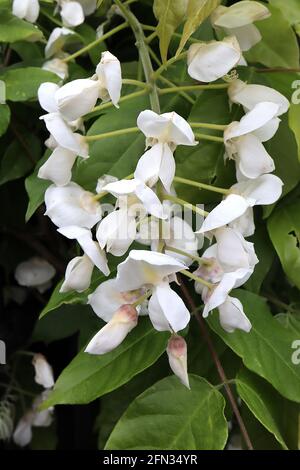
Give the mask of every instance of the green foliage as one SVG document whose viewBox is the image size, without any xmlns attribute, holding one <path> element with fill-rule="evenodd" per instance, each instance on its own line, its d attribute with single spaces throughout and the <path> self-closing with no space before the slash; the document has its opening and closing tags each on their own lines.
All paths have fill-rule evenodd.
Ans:
<svg viewBox="0 0 300 470">
<path fill-rule="evenodd" d="M 0 42 L 5 42 L 14 43 L 18 41 L 31 41 L 29 42 L 39 41 L 43 39 L 43 34 L 38 27 L 34 25 L 16 17 L 10 11 L 6 9 L 0 3 L 0 22 L 1 26 L 0 31 Z"/>
<path fill-rule="evenodd" d="M 224 400 L 221 394 L 204 379 L 198 376 L 190 375 L 190 381 L 191 387 L 190 391 L 183 387 L 176 377 L 168 377 L 155 384 L 135 399 L 121 418 L 111 434 L 105 447 L 108 450 L 122 449 L 127 450 L 149 449 L 162 450 L 216 450 L 224 448 L 227 438 L 227 423 L 224 416 Z"/>
</svg>

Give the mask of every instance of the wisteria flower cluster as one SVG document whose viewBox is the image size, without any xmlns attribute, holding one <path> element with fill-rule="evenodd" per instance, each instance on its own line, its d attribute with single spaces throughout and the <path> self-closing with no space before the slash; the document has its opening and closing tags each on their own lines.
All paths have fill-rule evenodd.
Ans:
<svg viewBox="0 0 300 470">
<path fill-rule="evenodd" d="M 94 267 L 109 277 L 110 271 L 107 254 L 117 257 L 127 255 L 126 259 L 118 264 L 116 276 L 101 283 L 87 299 L 94 312 L 107 323 L 92 339 L 85 349 L 88 354 L 104 354 L 116 348 L 137 324 L 140 315 L 148 314 L 154 328 L 159 331 L 170 331 L 170 336 L 167 351 L 171 368 L 184 384 L 189 387 L 187 371 L 187 348 L 184 338 L 178 334 L 188 326 L 190 313 L 175 286 L 181 283 L 183 275 L 195 280 L 195 291 L 201 295 L 204 304 L 203 317 L 218 307 L 221 326 L 230 333 L 237 329 L 249 332 L 252 326 L 244 312 L 241 302 L 230 294 L 234 288 L 242 286 L 251 276 L 258 261 L 253 243 L 246 240 L 255 230 L 253 206 L 271 204 L 278 200 L 282 191 L 282 181 L 273 174 L 274 163 L 263 144 L 273 137 L 280 123 L 280 116 L 288 110 L 288 100 L 278 92 L 266 86 L 245 83 L 234 74 L 228 75 L 235 66 L 246 63 L 241 53 L 261 39 L 253 22 L 268 17 L 269 13 L 266 7 L 255 2 L 240 2 L 231 7 L 218 7 L 210 18 L 216 31 L 222 30 L 225 36 L 219 41 L 193 43 L 187 51 L 187 69 L 189 76 L 200 82 L 209 83 L 222 78 L 228 89 L 229 104 L 241 105 L 245 114 L 241 119 L 224 126 L 211 125 L 212 129 L 222 128 L 224 133 L 225 159 L 235 161 L 237 183 L 227 189 L 216 188 L 225 198 L 209 213 L 202 209 L 195 209 L 205 219 L 196 232 L 181 214 L 172 214 L 172 204 L 184 203 L 177 198 L 173 184 L 176 179 L 176 163 L 174 155 L 178 146 L 198 146 L 192 124 L 172 110 L 161 114 L 157 106 L 141 111 L 137 118 L 137 132 L 144 133 L 146 152 L 140 157 L 133 175 L 126 175 L 120 180 L 110 175 L 95 175 L 95 194 L 87 191 L 72 180 L 72 168 L 77 158 L 88 159 L 90 136 L 85 136 L 84 117 L 94 109 L 98 100 L 110 101 L 118 108 L 120 99 L 122 82 L 120 61 L 108 51 L 104 52 L 93 77 L 74 80 L 60 86 L 52 83 L 43 83 L 38 90 L 39 104 L 48 113 L 41 117 L 50 135 L 46 142 L 52 153 L 40 169 L 37 176 L 54 182 L 45 193 L 46 214 L 58 228 L 59 233 L 79 244 L 83 253 L 69 262 L 60 292 L 76 291 L 82 292 L 89 288 Z M 58 2 L 64 24 L 64 28 L 54 30 L 46 46 L 46 56 L 50 57 L 72 32 L 66 28 L 80 23 L 95 7 L 95 2 L 63 2 Z M 113 209 L 106 215 L 101 203 L 106 194 L 116 198 Z M 211 243 L 199 257 L 203 234 Z M 145 244 L 149 249 L 130 248 L 134 241 Z M 15 1 L 13 10 L 19 15 L 19 2 Z M 27 17 L 32 14 L 33 4 L 26 11 Z M 190 267 L 196 263 L 198 267 L 191 272 Z M 194 127 L 201 127 L 201 123 L 194 123 Z"/>
</svg>

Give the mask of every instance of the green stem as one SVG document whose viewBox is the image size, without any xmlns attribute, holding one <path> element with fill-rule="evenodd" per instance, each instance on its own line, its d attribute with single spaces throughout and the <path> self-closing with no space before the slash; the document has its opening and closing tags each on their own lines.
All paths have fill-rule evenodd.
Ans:
<svg viewBox="0 0 300 470">
<path fill-rule="evenodd" d="M 176 56 L 173 57 L 168 60 L 164 63 L 153 73 L 152 78 L 154 80 L 156 80 L 164 71 L 164 70 L 177 61 L 182 60 L 180 59 L 186 58 L 187 54 L 187 51 L 184 51 L 176 57 Z"/>
<path fill-rule="evenodd" d="M 196 100 L 194 99 L 185 92 L 183 91 L 179 91 L 179 95 L 183 97 L 187 101 L 193 105 L 195 104 Z M 161 75 L 158 78 L 161 82 L 166 84 L 170 87 L 175 88 L 177 87 L 174 83 L 169 80 Z M 161 66 L 161 63 L 157 56 L 152 49 L 148 46 L 149 51 L 150 55 L 159 67 Z"/>
<path fill-rule="evenodd" d="M 146 83 L 139 80 L 129 79 L 123 79 L 122 82 L 125 85 L 131 85 L 139 87 L 145 89 L 149 90 L 149 84 Z"/>
<path fill-rule="evenodd" d="M 8 384 L 6 384 L 2 382 L 0 382 L 0 387 L 7 388 L 8 388 L 17 392 L 24 395 L 27 395 L 31 397 L 35 397 L 36 395 L 32 393 L 15 386 Z"/>
<path fill-rule="evenodd" d="M 193 280 L 202 284 L 210 289 L 211 289 L 215 286 L 213 284 L 205 280 L 186 270 L 181 270 L 180 273 Z"/>
<path fill-rule="evenodd" d="M 213 141 L 217 142 L 224 143 L 224 141 L 222 137 L 220 137 L 204 134 L 199 133 L 195 133 L 195 137 L 201 140 L 206 140 Z"/>
<path fill-rule="evenodd" d="M 138 91 L 127 95 L 120 98 L 119 103 L 119 104 L 132 99 L 145 95 L 149 93 L 149 89 L 143 89 L 145 90 Z M 114 106 L 112 102 L 110 101 L 111 102 L 104 103 L 94 107 L 92 111 L 85 116 L 85 118 L 89 118 L 92 117 L 95 112 L 104 110 L 106 109 Z"/>
<path fill-rule="evenodd" d="M 143 67 L 146 81 L 151 87 L 150 96 L 151 107 L 154 112 L 160 113 L 160 107 L 157 88 L 155 82 L 152 77 L 153 73 L 153 69 L 150 57 L 142 27 L 138 20 L 132 12 L 124 6 L 120 0 L 114 0 L 116 4 L 119 8 L 126 19 L 128 23 L 132 29 L 136 39 L 136 45 L 139 51 L 139 53 Z"/>
<path fill-rule="evenodd" d="M 153 25 L 148 25 L 141 23 L 140 24 L 143 30 L 148 31 L 156 31 L 156 27 L 152 26 Z"/>
<path fill-rule="evenodd" d="M 190 207 L 192 211 L 202 216 L 207 216 L 209 213 L 206 211 L 202 209 L 201 209 L 194 205 L 186 201 L 175 196 L 169 194 L 165 194 L 164 197 L 164 199 L 166 199 L 178 204 L 184 207 Z"/>
<path fill-rule="evenodd" d="M 226 89 L 230 85 L 226 84 L 210 84 L 206 85 L 189 85 L 177 86 L 175 91 L 172 87 L 169 88 L 159 89 L 159 94 L 166 94 L 173 93 L 176 91 L 190 91 L 209 90 Z"/>
<path fill-rule="evenodd" d="M 135 302 L 131 304 L 134 307 L 136 307 L 140 305 L 152 295 L 152 291 L 149 291 L 147 292 L 138 298 Z"/>
<path fill-rule="evenodd" d="M 59 27 L 63 27 L 63 26 L 62 22 L 57 19 L 46 11 L 45 10 L 44 8 L 40 8 L 40 13 L 51 21 Z"/>
<path fill-rule="evenodd" d="M 166 252 L 167 251 L 171 251 L 173 252 L 189 258 L 198 263 L 202 265 L 202 264 L 206 264 L 204 260 L 200 257 L 195 255 L 193 255 L 183 250 L 167 245 L 165 247 Z"/>
<path fill-rule="evenodd" d="M 128 27 L 128 23 L 126 22 L 125 22 L 109 31 L 99 38 L 98 38 L 79 50 L 74 53 L 63 59 L 63 62 L 69 62 L 98 45 L 104 41 L 111 36 Z"/>
<path fill-rule="evenodd" d="M 153 39 L 156 38 L 157 34 L 157 31 L 153 31 L 148 37 L 147 35 L 146 41 L 148 45 L 151 41 L 152 42 Z"/>
<path fill-rule="evenodd" d="M 227 125 L 222 125 L 210 123 L 194 122 L 189 122 L 190 126 L 196 128 L 204 128 L 208 129 L 219 130 L 223 131 L 229 126 Z"/>
<path fill-rule="evenodd" d="M 214 192 L 220 193 L 226 195 L 230 194 L 230 190 L 224 188 L 216 187 L 212 185 L 199 182 L 184 178 L 175 176 L 173 181 L 180 183 L 208 190 Z"/>
<path fill-rule="evenodd" d="M 92 135 L 85 136 L 85 140 L 88 142 L 101 140 L 107 138 L 113 137 L 126 134 L 138 132 L 140 128 L 136 127 L 132 127 L 132 128 L 119 129 L 119 130 L 112 131 L 100 134 Z"/>
</svg>

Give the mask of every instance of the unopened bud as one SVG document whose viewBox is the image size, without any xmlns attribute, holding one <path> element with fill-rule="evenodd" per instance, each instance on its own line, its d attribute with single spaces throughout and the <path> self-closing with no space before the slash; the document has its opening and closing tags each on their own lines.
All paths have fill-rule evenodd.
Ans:
<svg viewBox="0 0 300 470">
<path fill-rule="evenodd" d="M 130 331 L 137 325 L 138 315 L 136 308 L 131 305 L 127 304 L 120 307 L 115 313 L 109 322 L 95 335 L 87 346 L 85 352 L 98 355 L 108 353 L 120 345 Z"/>
<path fill-rule="evenodd" d="M 181 336 L 177 335 L 173 335 L 168 342 L 167 351 L 169 362 L 171 368 L 174 373 L 186 387 L 190 389 L 187 368 L 187 346 L 185 340 Z"/>
<path fill-rule="evenodd" d="M 39 353 L 35 354 L 34 354 L 32 362 L 33 365 L 35 370 L 35 382 L 40 385 L 47 389 L 53 387 L 54 383 L 53 371 L 52 368 L 43 355 Z"/>
</svg>

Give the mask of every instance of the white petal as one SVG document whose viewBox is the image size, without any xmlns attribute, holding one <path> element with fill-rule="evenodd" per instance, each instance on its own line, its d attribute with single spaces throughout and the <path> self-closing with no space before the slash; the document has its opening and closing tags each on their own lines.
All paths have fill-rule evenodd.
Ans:
<svg viewBox="0 0 300 470">
<path fill-rule="evenodd" d="M 173 331 L 177 332 L 185 328 L 190 320 L 190 314 L 183 301 L 175 291 L 173 291 L 167 282 L 163 282 L 155 287 L 154 292 L 151 298 L 154 297 L 160 307 L 162 313 L 171 327 Z M 149 301 L 149 314 L 151 321 L 151 307 Z"/>
<path fill-rule="evenodd" d="M 68 121 L 73 121 L 83 116 L 91 111 L 97 102 L 98 96 L 98 84 L 96 81 L 89 79 L 76 79 L 64 85 L 56 92 L 55 97 L 58 109 L 63 116 Z"/>
<path fill-rule="evenodd" d="M 111 175 L 103 175 L 99 178 L 98 178 L 96 187 L 96 191 L 98 194 L 103 191 L 104 186 L 112 182 L 116 182 L 119 179 Z"/>
<path fill-rule="evenodd" d="M 217 242 L 217 258 L 221 265 L 225 271 L 233 271 L 240 268 L 253 268 L 258 262 L 252 243 L 246 242 L 241 234 L 233 229 L 228 227 L 223 227 L 215 231 L 215 235 Z"/>
<path fill-rule="evenodd" d="M 147 138 L 152 138 L 156 139 L 161 143 L 172 143 L 176 145 L 184 145 L 193 146 L 197 144 L 192 130 L 187 121 L 175 112 L 165 113 L 160 115 L 150 110 L 145 110 L 140 113 L 137 119 L 137 125 Z"/>
<path fill-rule="evenodd" d="M 81 5 L 86 16 L 91 14 L 96 10 L 97 6 L 97 0 L 78 0 Z"/>
<path fill-rule="evenodd" d="M 37 257 L 33 257 L 28 260 L 21 263 L 17 267 L 15 273 L 15 277 L 18 283 L 23 286 L 30 287 L 35 287 L 43 284 L 47 282 L 53 278 L 56 272 L 53 266 L 45 260 L 41 258 Z"/>
<path fill-rule="evenodd" d="M 111 351 L 120 345 L 127 335 L 137 324 L 138 315 L 136 309 L 129 305 L 124 305 L 119 308 L 110 321 L 95 335 L 87 346 L 84 352 L 101 355 Z"/>
<path fill-rule="evenodd" d="M 221 325 L 224 330 L 230 333 L 237 329 L 244 330 L 242 331 L 249 332 L 251 329 L 251 324 L 244 312 L 242 303 L 238 299 L 228 296 L 226 300 L 223 304 L 219 306 L 219 316 Z"/>
<path fill-rule="evenodd" d="M 202 82 L 211 82 L 226 75 L 231 69 L 237 65 L 241 57 L 241 51 L 235 36 L 230 37 L 226 37 L 223 41 L 215 41 L 192 44 L 188 51 L 188 74 L 195 79 Z"/>
<path fill-rule="evenodd" d="M 94 266 L 89 257 L 85 255 L 73 258 L 67 265 L 65 276 L 65 279 L 61 287 L 59 292 L 62 293 L 68 292 L 74 290 L 78 292 L 82 292 L 86 290 L 90 286 L 92 273 Z"/>
<path fill-rule="evenodd" d="M 244 135 L 254 131 L 260 128 L 266 124 L 277 115 L 279 107 L 277 104 L 270 102 L 264 102 L 256 104 L 253 109 L 244 115 L 239 122 L 234 122 L 230 124 L 227 128 L 224 133 L 224 138 L 225 142 L 230 139 Z"/>
<path fill-rule="evenodd" d="M 254 180 L 243 181 L 234 185 L 232 189 L 240 194 L 245 198 L 249 200 L 255 201 L 253 205 L 267 205 L 272 204 L 277 201 L 280 197 L 282 193 L 282 189 L 283 183 L 276 175 L 262 175 Z"/>
<path fill-rule="evenodd" d="M 146 285 L 158 285 L 168 276 L 186 268 L 185 265 L 170 256 L 157 252 L 142 250 L 131 250 L 126 260 L 119 264 L 117 274 L 118 290 L 125 291 L 134 290 Z"/>
<path fill-rule="evenodd" d="M 164 222 L 163 229 L 163 237 L 165 241 L 166 245 L 165 253 L 176 258 L 186 265 L 189 265 L 193 262 L 191 258 L 168 250 L 167 247 L 172 247 L 186 252 L 193 256 L 197 256 L 198 245 L 198 241 L 194 232 L 190 224 L 181 218 L 174 215 L 170 222 Z M 170 232 L 166 233 L 165 226 L 168 225 L 169 231 Z"/>
<path fill-rule="evenodd" d="M 188 375 L 187 368 L 187 346 L 185 340 L 181 336 L 174 335 L 173 334 L 168 342 L 167 351 L 169 362 L 171 368 L 174 373 L 187 388 L 190 388 Z"/>
<path fill-rule="evenodd" d="M 253 235 L 255 231 L 255 227 L 253 215 L 253 208 L 249 207 L 244 214 L 229 224 L 230 227 L 241 233 L 244 237 L 248 237 Z"/>
<path fill-rule="evenodd" d="M 46 127 L 60 146 L 64 148 L 68 149 L 72 151 L 78 155 L 84 157 L 88 157 L 88 146 L 83 136 L 73 133 L 71 129 L 68 125 L 63 119 L 60 114 L 55 112 L 56 113 L 50 113 L 41 117 L 45 122 Z"/>
<path fill-rule="evenodd" d="M 52 411 L 48 409 L 35 413 L 33 421 L 33 426 L 42 427 L 46 427 L 50 426 L 53 420 Z"/>
<path fill-rule="evenodd" d="M 32 363 L 34 367 L 35 371 L 35 382 L 40 385 L 47 389 L 53 387 L 54 383 L 53 369 L 42 354 L 36 353 L 33 357 Z"/>
<path fill-rule="evenodd" d="M 276 90 L 272 88 L 262 85 L 252 84 L 248 84 L 238 79 L 230 83 L 228 90 L 228 94 L 231 102 L 240 104 L 244 107 L 246 111 L 253 109 L 258 103 L 263 102 L 272 102 L 278 105 L 279 107 L 277 115 L 278 116 L 288 111 L 289 106 L 289 102 L 285 96 L 280 93 Z"/>
<path fill-rule="evenodd" d="M 14 0 L 13 2 L 12 9 L 12 13 L 19 18 L 27 20 L 28 22 L 35 23 L 39 15 L 39 1 L 37 0 Z"/>
<path fill-rule="evenodd" d="M 143 183 L 144 182 L 140 182 L 136 187 L 135 193 L 138 198 L 141 202 L 148 213 L 158 218 L 163 219 L 167 218 L 167 214 L 165 214 L 163 206 L 155 192 L 150 188 Z"/>
<path fill-rule="evenodd" d="M 20 420 L 17 425 L 13 435 L 13 439 L 16 444 L 22 447 L 24 447 L 29 444 L 32 438 L 32 423 L 31 425 L 33 413 L 29 412 L 22 418 Z"/>
<path fill-rule="evenodd" d="M 102 319 L 106 322 L 110 321 L 114 313 L 125 303 L 129 303 L 131 302 L 126 302 L 124 297 L 121 292 L 117 288 L 117 283 L 116 279 L 109 279 L 109 280 L 102 282 L 94 292 L 88 296 L 88 303 L 92 308 L 95 313 Z"/>
<path fill-rule="evenodd" d="M 279 125 L 281 121 L 279 118 L 276 117 L 272 119 L 266 124 L 260 128 L 254 131 L 254 134 L 258 137 L 261 142 L 265 142 L 271 139 L 276 133 L 278 129 Z"/>
<path fill-rule="evenodd" d="M 226 28 L 225 31 L 229 34 L 235 36 L 239 44 L 242 51 L 247 51 L 260 41 L 262 37 L 260 32 L 256 26 L 252 24 L 247 25 L 236 28 Z"/>
<path fill-rule="evenodd" d="M 48 159 L 40 168 L 38 172 L 38 177 L 42 179 L 50 180 L 58 186 L 63 186 L 69 183 L 71 179 L 72 175 L 72 168 L 76 159 L 76 154 L 69 150 L 61 147 L 57 147 L 53 152 Z"/>
<path fill-rule="evenodd" d="M 136 223 L 135 218 L 129 215 L 127 210 L 122 209 L 111 212 L 103 219 L 98 226 L 96 236 L 102 249 L 106 246 L 106 250 L 116 256 L 121 256 L 126 253 L 126 252 L 134 240 L 136 235 Z"/>
<path fill-rule="evenodd" d="M 268 153 L 263 145 L 257 137 L 253 134 L 248 134 L 243 136 L 236 139 L 235 144 L 237 155 L 236 160 L 239 171 L 247 178 L 252 179 L 256 178 L 263 174 L 272 172 L 275 168 L 274 161 Z"/>
<path fill-rule="evenodd" d="M 84 17 L 84 13 L 82 7 L 79 2 L 73 1 L 66 1 L 68 2 L 63 2 L 61 10 L 61 17 L 65 26 L 70 27 L 75 27 L 83 23 L 85 18 Z"/>
<path fill-rule="evenodd" d="M 44 63 L 42 67 L 43 70 L 46 70 L 54 73 L 63 80 L 65 80 L 68 76 L 68 65 L 60 59 L 56 58 L 44 62 Z"/>
<path fill-rule="evenodd" d="M 226 301 L 227 297 L 231 290 L 239 285 L 239 280 L 244 279 L 247 274 L 249 270 L 242 268 L 234 272 L 225 273 L 222 278 L 219 284 L 215 287 L 213 289 L 206 301 L 203 312 L 203 317 L 208 317 L 209 312 L 223 304 Z"/>
<path fill-rule="evenodd" d="M 54 55 L 61 51 L 68 37 L 69 36 L 74 34 L 75 33 L 71 30 L 63 27 L 61 28 L 54 28 L 49 37 L 45 49 L 45 58 L 49 58 Z"/>
<path fill-rule="evenodd" d="M 40 86 L 38 90 L 38 96 L 39 102 L 42 108 L 48 112 L 50 113 L 54 113 L 58 110 L 56 101 L 55 100 L 55 93 L 59 90 L 59 86 L 57 84 L 50 82 L 45 82 L 40 85 Z"/>
<path fill-rule="evenodd" d="M 139 160 L 134 175 L 134 177 L 142 181 L 151 187 L 160 179 L 167 192 L 170 192 L 171 187 L 175 174 L 175 161 L 171 150 L 168 144 L 163 144 L 159 143 L 156 144 L 146 152 L 142 156 Z"/>
<path fill-rule="evenodd" d="M 25 18 L 30 0 L 13 0 L 12 9 L 12 14 L 22 19 Z"/>
<path fill-rule="evenodd" d="M 120 61 L 113 55 L 108 51 L 102 53 L 101 60 L 96 69 L 96 73 L 100 82 L 100 98 L 106 100 L 108 94 L 113 104 L 118 108 L 118 104 L 120 97 L 121 93 L 122 81 L 121 68 Z"/>
<path fill-rule="evenodd" d="M 74 226 L 78 226 L 88 228 L 92 228 L 101 218 L 101 207 L 99 203 L 93 199 L 93 195 L 85 190 L 75 183 L 70 183 L 63 187 L 59 187 L 52 185 L 46 190 L 45 195 L 46 213 L 44 214 L 49 216 L 53 223 L 59 227 Z"/>
<path fill-rule="evenodd" d="M 35 23 L 38 18 L 40 9 L 39 2 L 39 0 L 30 0 L 28 6 L 25 18 L 28 21 L 32 23 Z"/>
<path fill-rule="evenodd" d="M 200 230 L 195 233 L 204 233 L 215 229 L 223 226 L 231 222 L 245 213 L 245 212 L 250 206 L 250 202 L 243 197 L 237 194 L 230 194 L 213 209 L 205 219 Z"/>
<path fill-rule="evenodd" d="M 249 1 L 245 0 L 237 3 L 229 7 L 218 7 L 214 12 L 212 20 L 213 20 L 213 25 L 216 26 L 228 28 L 232 28 L 239 27 L 250 24 L 256 21 L 262 20 L 267 18 L 270 16 L 270 12 L 266 6 L 256 1 Z"/>
</svg>

